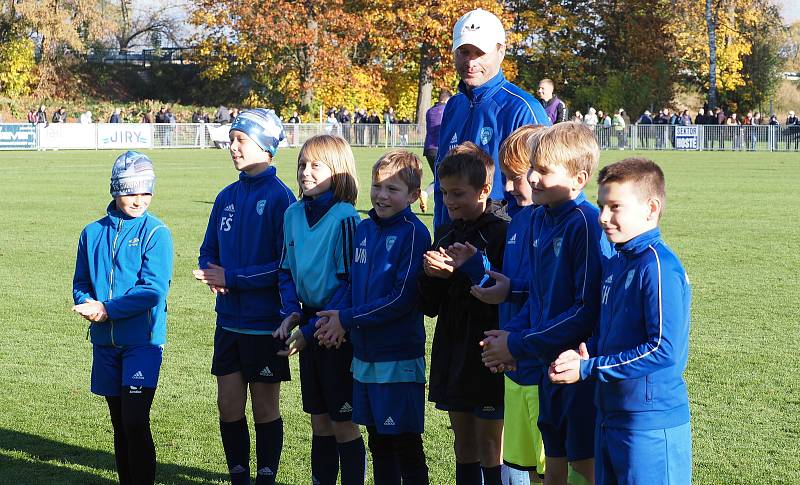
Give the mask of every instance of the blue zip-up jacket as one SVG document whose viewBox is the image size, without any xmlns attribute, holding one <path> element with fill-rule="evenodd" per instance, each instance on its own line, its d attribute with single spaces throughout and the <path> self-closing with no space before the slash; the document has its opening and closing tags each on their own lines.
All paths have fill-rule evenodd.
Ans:
<svg viewBox="0 0 800 485">
<path fill-rule="evenodd" d="M 525 324 L 523 328 L 509 327 L 513 319 L 524 309 L 528 309 L 525 305 L 529 296 L 529 288 L 531 276 L 530 260 L 531 224 L 534 206 L 527 206 L 522 208 L 512 217 L 507 229 L 506 243 L 504 249 L 502 273 L 510 279 L 510 291 L 506 301 L 500 304 L 498 310 L 500 328 L 509 331 L 521 331 L 530 327 L 530 319 L 519 319 L 516 323 Z M 505 373 L 511 380 L 520 385 L 535 385 L 539 383 L 542 377 L 544 363 L 533 357 L 521 359 L 517 364 L 517 370 Z"/>
<path fill-rule="evenodd" d="M 646 232 L 623 244 L 616 245 L 617 253 L 607 264 L 603 279 L 600 321 L 597 336 L 597 356 L 581 361 L 581 379 L 595 378 L 600 381 L 596 388 L 596 404 L 604 425 L 629 429 L 660 429 L 678 426 L 689 422 L 690 414 L 686 384 L 682 375 L 687 367 L 690 319 L 691 288 L 682 264 L 670 248 L 661 240 L 658 228 Z"/>
<path fill-rule="evenodd" d="M 423 357 L 425 352 L 425 333 L 423 315 L 417 291 L 417 279 L 422 270 L 422 257 L 431 245 L 430 232 L 408 207 L 390 218 L 380 219 L 372 208 L 369 213 L 369 218 L 359 222 L 354 237 L 355 247 L 348 288 L 341 298 L 333 307 L 340 309 L 340 320 L 343 327 L 350 332 L 354 357 L 364 362 L 385 362 L 407 360 Z"/>
<path fill-rule="evenodd" d="M 86 226 L 79 239 L 73 283 L 73 298 L 76 305 L 91 300 L 102 301 L 108 314 L 107 322 L 90 324 L 91 343 L 101 345 L 160 345 L 166 343 L 167 297 L 173 270 L 173 244 L 169 229 L 159 219 L 147 212 L 134 219 L 117 210 L 113 200 L 107 210 L 107 216 Z"/>
<path fill-rule="evenodd" d="M 281 304 L 278 285 L 292 285 L 291 279 L 280 271 L 280 261 L 283 245 L 283 227 L 284 211 L 296 200 L 291 191 L 276 175 L 276 167 L 270 166 L 260 174 L 250 177 L 243 172 L 239 174 L 239 180 L 229 185 L 218 194 L 211 212 L 205 238 L 200 248 L 199 267 L 205 270 L 211 262 L 225 268 L 226 287 L 230 290 L 226 295 L 218 294 L 216 300 L 217 325 L 229 328 L 268 331 L 274 331 L 281 323 Z"/>
<path fill-rule="evenodd" d="M 555 208 L 540 206 L 533 213 L 531 226 L 530 281 L 528 307 L 512 320 L 511 328 L 525 328 L 525 319 L 531 321 L 526 330 L 510 333 L 508 341 L 509 350 L 516 359 L 534 357 L 546 362 L 554 360 L 562 350 L 575 347 L 591 335 L 599 318 L 602 260 L 611 255 L 612 249 L 598 223 L 599 211 L 581 192 L 576 199 L 566 202 Z"/>
<path fill-rule="evenodd" d="M 515 198 L 504 191 L 504 179 L 499 164 L 499 146 L 515 129 L 528 124 L 551 125 L 550 121 L 540 103 L 528 93 L 506 80 L 501 69 L 498 74 L 481 86 L 468 90 L 463 81 L 458 84 L 459 93 L 450 98 L 446 104 L 439 135 L 439 144 L 435 166 L 436 168 L 450 149 L 466 141 L 472 141 L 495 160 L 495 172 L 490 198 L 499 201 L 505 199 L 510 207 L 516 206 Z M 438 175 L 434 172 L 434 228 L 450 222 L 448 214 L 443 202 Z"/>
</svg>

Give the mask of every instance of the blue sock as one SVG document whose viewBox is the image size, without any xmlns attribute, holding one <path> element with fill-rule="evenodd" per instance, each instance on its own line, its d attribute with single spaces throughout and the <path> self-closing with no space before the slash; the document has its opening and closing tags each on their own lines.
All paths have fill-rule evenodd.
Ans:
<svg viewBox="0 0 800 485">
<path fill-rule="evenodd" d="M 222 441 L 232 485 L 250 485 L 249 469 L 250 437 L 246 417 L 234 422 L 226 422 L 220 421 L 220 429 Z"/>
<path fill-rule="evenodd" d="M 482 478 L 480 462 L 476 462 L 474 463 L 456 463 L 456 485 L 482 485 Z"/>
<path fill-rule="evenodd" d="M 328 436 L 312 435 L 311 455 L 312 483 L 322 485 L 336 485 L 338 474 L 339 476 L 339 458 L 337 448 L 337 444 L 334 436 Z"/>
<path fill-rule="evenodd" d="M 338 452 L 341 465 L 341 485 L 364 485 L 365 480 L 366 458 L 366 452 L 363 438 L 359 438 L 343 443 L 337 443 Z"/>
<path fill-rule="evenodd" d="M 501 465 L 493 467 L 481 467 L 483 475 L 483 485 L 502 485 L 501 472 Z"/>
<path fill-rule="evenodd" d="M 257 472 L 256 481 L 256 485 L 274 485 L 278 471 L 279 464 L 283 443 L 283 422 L 281 417 L 275 420 L 267 423 L 255 423 L 256 438 Z"/>
</svg>

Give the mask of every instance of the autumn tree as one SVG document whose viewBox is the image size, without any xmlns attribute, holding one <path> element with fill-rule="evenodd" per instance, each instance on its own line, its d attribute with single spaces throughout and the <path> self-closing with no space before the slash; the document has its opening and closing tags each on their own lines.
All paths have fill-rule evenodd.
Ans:
<svg viewBox="0 0 800 485">
<path fill-rule="evenodd" d="M 106 17 L 112 19 L 113 24 L 111 34 L 120 51 L 124 52 L 134 45 L 139 45 L 149 42 L 154 35 L 166 37 L 177 45 L 176 32 L 180 31 L 177 23 L 176 16 L 171 13 L 176 7 L 168 5 L 164 6 L 146 6 L 131 0 L 119 0 L 115 3 L 109 4 L 106 10 Z"/>
</svg>

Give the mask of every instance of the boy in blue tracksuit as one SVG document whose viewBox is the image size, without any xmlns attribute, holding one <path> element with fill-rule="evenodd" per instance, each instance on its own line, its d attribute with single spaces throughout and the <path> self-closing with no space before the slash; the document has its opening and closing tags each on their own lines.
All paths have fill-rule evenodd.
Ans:
<svg viewBox="0 0 800 485">
<path fill-rule="evenodd" d="M 422 268 L 422 259 L 431 242 L 427 227 L 411 212 L 410 205 L 419 197 L 422 169 L 421 161 L 409 152 L 397 150 L 386 154 L 373 166 L 371 196 L 373 207 L 368 218 L 359 224 L 354 237 L 355 247 L 349 282 L 345 291 L 335 297 L 331 309 L 319 312 L 316 336 L 325 345 L 337 345 L 348 331 L 353 349 L 353 421 L 366 426 L 369 433 L 369 446 L 373 459 L 374 480 L 377 484 L 428 484 L 428 473 L 421 437 L 424 425 L 425 339 L 423 315 L 418 303 L 417 278 Z"/>
<path fill-rule="evenodd" d="M 110 192 L 114 199 L 109 205 L 105 217 L 85 227 L 79 239 L 73 283 L 74 310 L 90 322 L 89 332 L 93 346 L 91 392 L 106 397 L 113 425 L 115 458 L 120 483 L 153 484 L 155 477 L 156 455 L 150 428 L 149 414 L 158 380 L 166 334 L 167 305 L 166 300 L 172 274 L 173 248 L 170 231 L 161 221 L 147 211 L 154 191 L 155 177 L 151 160 L 141 153 L 129 151 L 117 158 L 113 166 Z"/>
<path fill-rule="evenodd" d="M 595 451 L 597 483 L 610 485 L 659 484 L 691 484 L 691 442 L 690 415 L 686 385 L 682 376 L 688 361 L 691 289 L 685 271 L 676 255 L 662 240 L 658 224 L 665 202 L 664 172 L 650 160 L 633 158 L 604 167 L 599 174 L 600 222 L 609 240 L 615 244 L 618 253 L 606 265 L 603 275 L 600 321 L 592 347 L 591 357 L 583 343 L 578 352 L 571 350 L 565 352 L 551 365 L 550 378 L 557 383 L 597 380 L 595 400 L 598 411 Z"/>
<path fill-rule="evenodd" d="M 530 170 L 530 160 L 539 138 L 547 128 L 540 125 L 526 125 L 515 130 L 503 143 L 500 150 L 500 165 L 506 180 L 506 191 L 514 196 L 516 204 L 509 212 L 511 219 L 508 226 L 501 273 L 489 271 L 488 275 L 495 279 L 496 284 L 486 288 L 476 285 L 471 288 L 471 293 L 486 304 L 499 304 L 498 313 L 500 330 L 515 331 L 508 326 L 527 301 L 530 276 L 529 256 L 531 239 L 530 230 L 533 211 L 532 188 L 537 172 Z M 544 445 L 536 423 L 539 412 L 538 385 L 543 374 L 544 364 L 536 358 L 518 360 L 516 369 L 505 372 L 504 400 L 503 462 L 510 469 L 509 476 L 528 482 L 540 482 L 545 470 Z"/>
<path fill-rule="evenodd" d="M 216 296 L 217 327 L 214 338 L 214 351 L 211 372 L 217 377 L 221 435 L 231 480 L 234 485 L 249 484 L 249 433 L 245 413 L 248 386 L 250 390 L 256 436 L 257 484 L 274 484 L 283 442 L 283 425 L 279 409 L 280 382 L 290 380 L 288 359 L 277 355 L 283 344 L 271 336 L 282 322 L 279 284 L 290 286 L 291 280 L 279 271 L 283 242 L 284 211 L 296 200 L 291 190 L 277 177 L 275 168 L 271 164 L 279 143 L 284 138 L 283 125 L 272 110 L 255 109 L 242 112 L 230 126 L 230 152 L 234 166 L 240 172 L 239 179 L 222 190 L 217 197 L 211 212 L 205 238 L 200 248 L 199 269 L 192 272 L 196 278 L 207 285 Z"/>
<path fill-rule="evenodd" d="M 532 244 L 530 256 L 530 294 L 526 307 L 509 325 L 514 331 L 490 331 L 485 341 L 484 362 L 488 367 L 497 369 L 518 359 L 532 357 L 548 362 L 564 350 L 573 347 L 590 336 L 598 319 L 600 301 L 599 294 L 602 256 L 611 252 L 597 222 L 598 209 L 587 201 L 582 191 L 598 163 L 599 148 L 592 132 L 583 125 L 576 123 L 560 123 L 549 129 L 540 139 L 533 160 L 537 179 L 533 186 L 533 201 L 540 206 L 533 212 L 531 230 Z M 544 441 L 546 457 L 546 482 L 567 484 L 568 462 L 576 474 L 569 481 L 573 483 L 582 479 L 591 484 L 593 473 L 593 453 L 594 409 L 591 403 L 592 383 L 581 383 L 568 387 L 552 385 L 546 377 L 541 380 L 539 391 L 540 411 L 538 423 Z"/>
</svg>

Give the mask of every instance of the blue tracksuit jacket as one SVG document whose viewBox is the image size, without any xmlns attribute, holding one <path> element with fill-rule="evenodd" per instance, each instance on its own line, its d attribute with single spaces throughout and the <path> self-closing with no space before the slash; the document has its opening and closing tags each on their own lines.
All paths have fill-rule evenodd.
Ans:
<svg viewBox="0 0 800 485">
<path fill-rule="evenodd" d="M 599 317 L 602 260 L 611 255 L 612 250 L 598 223 L 599 210 L 581 194 L 574 200 L 566 202 L 554 209 L 544 206 L 537 207 L 532 216 L 531 235 L 530 271 L 531 277 L 528 302 L 519 315 L 509 325 L 515 328 L 528 328 L 520 332 L 511 333 L 508 342 L 509 350 L 516 359 L 534 357 L 550 363 L 564 349 L 575 347 L 591 335 Z"/>
<path fill-rule="evenodd" d="M 86 226 L 82 232 L 79 239 L 73 283 L 73 298 L 76 305 L 90 300 L 103 301 L 108 315 L 108 321 L 90 324 L 91 343 L 101 345 L 160 345 L 166 342 L 167 298 L 173 267 L 173 244 L 169 228 L 148 212 L 137 218 L 132 218 L 117 210 L 113 200 L 108 207 L 107 216 Z"/>
<path fill-rule="evenodd" d="M 640 235 L 626 243 L 616 246 L 617 254 L 609 260 L 603 278 L 600 322 L 596 340 L 597 356 L 581 362 L 581 379 L 594 378 L 598 380 L 595 403 L 605 426 L 642 430 L 670 428 L 687 423 L 690 418 L 687 389 L 682 375 L 687 366 L 690 319 L 691 288 L 684 269 L 678 258 L 662 240 L 658 228 Z"/>
<path fill-rule="evenodd" d="M 240 172 L 238 181 L 229 185 L 218 194 L 211 212 L 204 240 L 200 248 L 199 267 L 205 270 L 211 262 L 225 268 L 226 287 L 230 290 L 227 295 L 218 294 L 216 301 L 217 325 L 230 328 L 269 331 L 275 330 L 281 323 L 281 304 L 278 285 L 292 285 L 291 279 L 280 271 L 280 261 L 283 245 L 283 227 L 284 211 L 296 200 L 291 191 L 276 175 L 276 169 L 270 165 L 264 172 L 252 177 Z"/>
<path fill-rule="evenodd" d="M 387 362 L 413 359 L 423 357 L 425 352 L 425 333 L 423 315 L 418 299 L 417 278 L 422 270 L 422 257 L 431 245 L 430 233 L 425 226 L 413 213 L 409 207 L 387 219 L 380 219 L 372 209 L 369 213 L 369 218 L 359 222 L 354 237 L 355 246 L 348 287 L 339 300 L 332 303 L 331 307 L 340 309 L 340 320 L 343 327 L 350 332 L 354 357 L 364 362 Z"/>
<path fill-rule="evenodd" d="M 496 166 L 491 196 L 492 200 L 506 200 L 511 208 L 515 206 L 515 199 L 509 194 L 504 192 L 504 179 L 499 164 L 499 146 L 515 129 L 530 124 L 551 125 L 550 121 L 540 103 L 529 94 L 508 81 L 501 72 L 480 87 L 469 90 L 463 82 L 459 82 L 459 93 L 450 98 L 445 107 L 439 137 L 439 144 L 435 168 L 440 163 L 450 149 L 466 141 L 473 142 L 493 158 Z M 434 228 L 450 222 L 446 209 L 443 204 L 438 175 L 434 172 Z"/>
<path fill-rule="evenodd" d="M 528 206 L 522 208 L 513 216 L 508 226 L 503 258 L 502 273 L 510 279 L 511 285 L 510 292 L 505 302 L 501 303 L 498 310 L 500 328 L 509 331 L 521 331 L 530 327 L 530 319 L 520 319 L 516 322 L 525 326 L 521 328 L 509 327 L 513 319 L 524 309 L 529 295 L 529 288 L 531 276 L 529 259 L 531 239 L 531 225 L 534 206 Z M 516 383 L 522 385 L 537 385 L 541 380 L 543 369 L 543 363 L 538 359 L 531 357 L 520 360 L 517 364 L 517 370 L 506 372 L 507 376 Z"/>
</svg>

